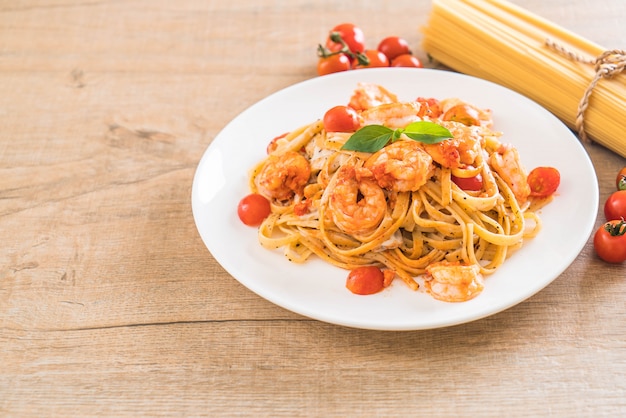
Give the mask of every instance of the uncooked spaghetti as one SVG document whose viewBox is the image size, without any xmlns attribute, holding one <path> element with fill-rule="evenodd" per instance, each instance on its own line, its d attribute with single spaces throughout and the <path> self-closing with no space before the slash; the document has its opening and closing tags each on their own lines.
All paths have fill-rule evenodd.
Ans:
<svg viewBox="0 0 626 418">
<path fill-rule="evenodd" d="M 623 134 L 626 130 L 626 76 L 621 72 L 626 62 L 626 54 L 622 51 L 609 51 L 571 32 L 504 0 L 433 0 L 431 13 L 427 24 L 423 29 L 423 48 L 434 59 L 457 71 L 492 81 L 512 89 L 534 100 L 552 112 L 571 128 L 580 132 L 583 138 L 587 136 L 626 158 L 626 141 Z"/>
</svg>

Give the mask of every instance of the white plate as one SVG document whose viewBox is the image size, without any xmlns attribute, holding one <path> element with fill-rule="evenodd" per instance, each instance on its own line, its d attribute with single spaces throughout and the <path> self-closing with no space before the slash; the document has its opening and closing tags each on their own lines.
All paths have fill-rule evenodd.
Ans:
<svg viewBox="0 0 626 418">
<path fill-rule="evenodd" d="M 596 175 L 590 160 L 578 140 L 562 122 L 536 103 L 510 90 L 484 80 L 446 71 L 422 69 L 388 68 L 350 71 L 311 79 L 284 89 L 260 101 L 243 112 L 228 124 L 211 143 L 199 163 L 192 187 L 192 210 L 199 233 L 214 258 L 237 280 L 256 294 L 286 309 L 317 320 L 357 328 L 384 330 L 418 330 L 455 325 L 492 315 L 524 301 L 552 282 L 574 261 L 591 234 L 598 209 L 598 192 Z M 302 265 L 290 263 L 279 251 L 273 252 L 262 248 L 257 240 L 257 229 L 242 225 L 236 213 L 239 200 L 248 193 L 247 171 L 264 156 L 268 141 L 276 136 L 322 117 L 327 109 L 338 104 L 346 104 L 359 81 L 378 83 L 398 95 L 400 100 L 410 100 L 420 96 L 441 98 L 458 97 L 493 111 L 496 130 L 504 132 L 503 141 L 516 145 L 527 169 L 543 165 L 556 167 L 561 172 L 561 183 L 555 200 L 539 212 L 544 226 L 538 237 L 529 241 L 494 274 L 485 278 L 485 290 L 475 299 L 461 303 L 441 303 L 422 291 L 411 291 L 400 279 L 378 294 L 367 296 L 354 295 L 345 288 L 346 271 L 329 265 L 316 258 Z"/>
</svg>

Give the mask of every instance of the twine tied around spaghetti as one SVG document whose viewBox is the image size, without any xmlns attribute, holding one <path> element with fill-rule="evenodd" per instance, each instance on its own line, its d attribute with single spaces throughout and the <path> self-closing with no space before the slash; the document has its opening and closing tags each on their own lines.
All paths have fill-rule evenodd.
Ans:
<svg viewBox="0 0 626 418">
<path fill-rule="evenodd" d="M 547 38 L 545 44 L 552 49 L 558 52 L 572 60 L 595 66 L 595 73 L 594 77 L 587 88 L 579 104 L 575 123 L 580 139 L 584 141 L 588 139 L 584 126 L 584 115 L 589 103 L 589 99 L 598 82 L 603 78 L 610 78 L 620 73 L 626 69 L 626 51 L 617 49 L 611 50 L 607 50 L 594 59 L 588 58 L 571 51 Z"/>
</svg>

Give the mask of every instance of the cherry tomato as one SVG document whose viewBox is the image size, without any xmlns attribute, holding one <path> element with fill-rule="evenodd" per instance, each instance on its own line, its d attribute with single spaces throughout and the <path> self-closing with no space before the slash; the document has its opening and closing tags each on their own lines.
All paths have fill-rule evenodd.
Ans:
<svg viewBox="0 0 626 418">
<path fill-rule="evenodd" d="M 469 126 L 480 125 L 479 113 L 478 110 L 471 106 L 466 104 L 461 104 L 453 106 L 444 113 L 442 119 L 445 121 L 455 121 L 463 124 Z"/>
<path fill-rule="evenodd" d="M 389 60 L 385 54 L 377 50 L 367 49 L 363 53 L 369 60 L 369 65 L 356 64 L 354 67 L 355 69 L 366 68 L 389 67 L 390 63 Z"/>
<path fill-rule="evenodd" d="M 626 223 L 621 220 L 612 220 L 607 222 L 603 225 L 595 232 L 593 241 L 595 250 L 598 256 L 603 260 L 610 263 L 620 263 L 626 260 Z"/>
<path fill-rule="evenodd" d="M 457 177 L 452 174 L 452 181 L 463 190 L 475 191 L 479 191 L 482 189 L 483 183 L 482 177 L 479 173 L 478 175 L 472 177 L 466 178 Z"/>
<path fill-rule="evenodd" d="M 380 268 L 373 266 L 364 266 L 362 267 L 357 267 L 349 273 L 346 283 L 346 287 L 353 293 L 361 295 L 367 295 L 379 292 L 384 288 L 384 275 Z"/>
<path fill-rule="evenodd" d="M 626 167 L 623 167 L 619 172 L 616 178 L 616 186 L 617 190 L 626 190 Z"/>
<path fill-rule="evenodd" d="M 612 193 L 606 201 L 604 207 L 604 213 L 607 221 L 623 219 L 626 219 L 626 190 L 620 190 Z"/>
<path fill-rule="evenodd" d="M 271 209 L 269 200 L 260 194 L 253 193 L 246 196 L 238 203 L 238 216 L 243 223 L 249 226 L 257 226 L 261 224 L 263 220 L 269 216 Z"/>
<path fill-rule="evenodd" d="M 321 57 L 318 61 L 317 69 L 318 75 L 325 75 L 338 72 L 346 71 L 351 69 L 351 63 L 350 59 L 347 55 L 340 53 L 341 54 L 336 54 L 325 57 Z"/>
<path fill-rule="evenodd" d="M 412 53 L 408 43 L 405 39 L 397 36 L 390 36 L 383 39 L 379 44 L 377 48 L 380 52 L 384 53 L 388 58 L 391 61 L 398 56 Z"/>
<path fill-rule="evenodd" d="M 323 120 L 324 127 L 327 132 L 354 132 L 359 128 L 360 124 L 359 116 L 355 110 L 348 106 L 339 105 L 328 110 L 325 114 Z"/>
<path fill-rule="evenodd" d="M 544 198 L 550 196 L 557 190 L 560 183 L 560 173 L 555 167 L 535 167 L 529 174 L 527 178 L 527 182 L 531 190 L 530 195 L 535 197 Z"/>
<path fill-rule="evenodd" d="M 406 67 L 419 68 L 423 68 L 423 65 L 420 60 L 416 57 L 410 54 L 401 54 L 391 60 L 390 67 Z"/>
<path fill-rule="evenodd" d="M 365 49 L 365 37 L 363 31 L 358 27 L 351 23 L 343 23 L 334 27 L 331 31 L 326 42 L 326 47 L 331 51 L 339 51 L 344 47 L 340 42 L 336 42 L 331 39 L 332 32 L 338 33 L 341 38 L 346 44 L 348 48 L 351 52 L 363 52 Z"/>
</svg>

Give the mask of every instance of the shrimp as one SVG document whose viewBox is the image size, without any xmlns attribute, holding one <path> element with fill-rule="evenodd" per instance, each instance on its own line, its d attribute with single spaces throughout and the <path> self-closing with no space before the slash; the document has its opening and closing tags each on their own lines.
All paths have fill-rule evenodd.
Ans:
<svg viewBox="0 0 626 418">
<path fill-rule="evenodd" d="M 369 125 L 376 124 L 386 126 L 390 128 L 403 128 L 411 123 L 422 119 L 419 115 L 421 108 L 420 103 L 416 102 L 401 102 L 399 103 L 390 103 L 382 104 L 378 106 L 370 108 L 361 112 L 362 121 L 362 125 Z"/>
<path fill-rule="evenodd" d="M 311 174 L 311 168 L 307 159 L 297 152 L 289 151 L 279 155 L 269 155 L 261 170 L 255 180 L 256 185 L 260 193 L 267 197 L 279 200 L 285 200 L 289 199 L 295 194 L 302 194 L 304 187 L 307 183 Z"/>
<path fill-rule="evenodd" d="M 357 88 L 351 97 L 348 105 L 358 111 L 364 110 L 384 104 L 397 102 L 397 96 L 379 85 L 370 83 L 361 82 L 357 84 Z"/>
<path fill-rule="evenodd" d="M 447 98 L 449 99 L 444 99 L 440 102 L 442 113 L 442 120 L 449 121 L 456 121 L 469 126 L 474 125 L 489 127 L 493 126 L 492 111 L 479 108 L 471 104 L 465 102 L 457 98 Z"/>
<path fill-rule="evenodd" d="M 387 207 L 384 192 L 371 177 L 359 175 L 360 170 L 351 165 L 344 165 L 336 172 L 336 183 L 329 196 L 329 212 L 335 224 L 344 232 L 350 234 L 366 234 L 375 230 L 381 222 L 386 213 Z"/>
<path fill-rule="evenodd" d="M 442 126 L 446 127 L 452 133 L 453 137 L 435 144 L 423 144 L 424 150 L 438 163 L 444 167 L 454 169 L 472 165 L 481 151 L 484 140 L 482 135 L 480 134 L 481 128 L 474 126 L 466 126 L 460 123 L 454 122 L 443 122 Z"/>
<path fill-rule="evenodd" d="M 400 140 L 393 143 L 376 152 L 365 161 L 364 168 L 369 169 L 378 183 L 380 187 L 391 190 L 401 192 L 416 191 L 427 182 L 429 178 L 433 175 L 434 169 L 430 155 L 426 153 L 418 142 L 411 140 Z"/>
<path fill-rule="evenodd" d="M 426 287 L 436 299 L 448 302 L 460 302 L 470 300 L 479 294 L 484 289 L 483 278 L 478 265 L 463 265 L 457 262 L 452 262 L 442 261 L 431 264 L 426 267 L 427 277 L 424 283 Z"/>
<path fill-rule="evenodd" d="M 504 181 L 511 189 L 517 200 L 521 204 L 525 203 L 531 191 L 527 181 L 527 175 L 525 169 L 522 167 L 517 149 L 510 145 L 501 145 L 496 151 L 490 155 L 488 162 L 490 166 Z"/>
</svg>

